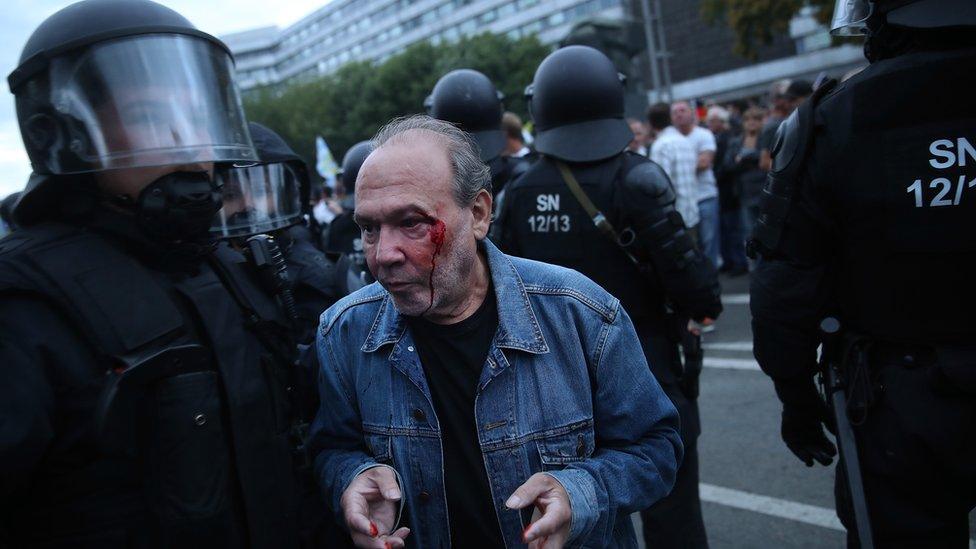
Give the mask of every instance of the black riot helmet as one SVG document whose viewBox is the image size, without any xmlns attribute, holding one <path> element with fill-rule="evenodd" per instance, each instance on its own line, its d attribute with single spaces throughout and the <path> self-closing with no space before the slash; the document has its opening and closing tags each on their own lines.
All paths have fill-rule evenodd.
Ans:
<svg viewBox="0 0 976 549">
<path fill-rule="evenodd" d="M 373 151 L 373 145 L 371 141 L 361 141 L 349 148 L 343 157 L 340 171 L 338 175 L 341 177 L 344 190 L 347 195 L 353 195 L 355 191 L 355 184 L 360 169 L 367 157 Z"/>
<path fill-rule="evenodd" d="M 45 20 L 30 37 L 22 53 L 19 66 L 7 77 L 14 96 L 23 140 L 36 174 L 66 174 L 198 162 L 255 161 L 233 73 L 233 62 L 228 48 L 216 38 L 200 31 L 178 13 L 148 0 L 88 0 L 66 7 Z"/>
<path fill-rule="evenodd" d="M 451 123 L 470 134 L 479 147 L 481 160 L 487 162 L 501 155 L 506 145 L 506 139 L 501 127 L 503 112 L 502 100 L 503 96 L 486 75 L 471 69 L 460 69 L 449 72 L 440 78 L 425 102 L 428 113 L 431 117 Z"/>
<path fill-rule="evenodd" d="M 831 27 L 831 33 L 840 36 L 846 36 L 872 34 L 871 28 L 883 22 L 900 27 L 919 29 L 934 29 L 956 27 L 976 26 L 976 3 L 972 0 L 836 0 Z"/>
<path fill-rule="evenodd" d="M 277 133 L 259 123 L 250 122 L 249 129 L 256 151 L 260 159 L 259 163 L 226 165 L 217 168 L 215 177 L 222 191 L 222 207 L 213 220 L 210 233 L 220 238 L 229 238 L 262 234 L 293 225 L 303 221 L 302 198 L 303 189 L 307 189 L 309 176 L 305 163 Z"/>
<path fill-rule="evenodd" d="M 538 152 L 567 161 L 586 162 L 606 159 L 622 152 L 634 137 L 624 117 L 624 79 L 607 56 L 592 47 L 575 45 L 559 49 L 544 59 L 536 71 L 533 82 L 526 90 L 526 97 L 535 126 L 536 136 L 534 144 Z"/>
<path fill-rule="evenodd" d="M 142 188 L 135 202 L 128 204 L 148 233 L 176 242 L 206 236 L 213 214 L 219 209 L 220 192 L 205 170 L 206 164 L 256 161 L 235 82 L 233 60 L 227 47 L 215 37 L 202 32 L 175 11 L 148 0 L 87 0 L 68 6 L 46 19 L 27 40 L 17 68 L 7 78 L 14 97 L 22 136 L 35 173 L 17 207 L 18 216 L 39 210 L 59 176 L 137 168 L 177 167 Z"/>
</svg>

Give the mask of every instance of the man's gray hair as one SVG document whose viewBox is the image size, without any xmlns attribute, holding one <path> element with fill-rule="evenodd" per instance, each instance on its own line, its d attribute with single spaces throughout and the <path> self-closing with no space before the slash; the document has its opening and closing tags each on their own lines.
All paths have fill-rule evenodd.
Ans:
<svg viewBox="0 0 976 549">
<path fill-rule="evenodd" d="M 402 134 L 414 130 L 434 134 L 446 146 L 453 173 L 454 198 L 457 204 L 462 207 L 470 206 L 481 190 L 492 191 L 491 174 L 489 168 L 481 161 L 477 146 L 469 135 L 452 124 L 424 115 L 416 115 L 394 119 L 381 128 L 374 137 L 372 141 L 375 150 L 392 141 L 397 141 Z"/>
</svg>

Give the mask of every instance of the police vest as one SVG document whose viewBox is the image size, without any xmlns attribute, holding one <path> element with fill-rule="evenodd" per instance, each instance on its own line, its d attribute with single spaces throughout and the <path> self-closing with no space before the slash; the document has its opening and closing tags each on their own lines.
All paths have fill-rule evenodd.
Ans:
<svg viewBox="0 0 976 549">
<path fill-rule="evenodd" d="M 621 301 L 628 314 L 636 321 L 664 322 L 664 292 L 660 285 L 643 275 L 622 250 L 602 234 L 569 189 L 552 161 L 543 156 L 513 185 L 507 188 L 503 216 L 500 220 L 500 246 L 508 253 L 575 269 L 593 280 Z M 597 163 L 572 165 L 573 172 L 588 197 L 619 231 L 631 226 L 626 212 L 631 205 L 625 204 L 618 187 L 630 169 L 649 160 L 634 154 L 623 154 Z"/>
<path fill-rule="evenodd" d="M 26 228 L 0 242 L 0 294 L 13 292 L 34 295 L 54 306 L 88 340 L 106 374 L 103 398 L 92 417 L 106 456 L 143 449 L 131 457 L 147 466 L 144 487 L 161 546 L 188 544 L 203 530 L 227 533 L 227 545 L 236 545 L 235 540 L 254 547 L 296 546 L 295 491 L 290 437 L 289 368 L 266 344 L 258 343 L 255 330 L 273 324 L 285 325 L 277 307 L 252 281 L 242 258 L 223 246 L 214 252 L 210 267 L 203 263 L 197 275 L 176 280 L 149 269 L 124 252 L 115 241 L 80 227 L 47 223 Z M 99 482 L 86 467 L 78 468 L 78 483 Z M 229 499 L 216 509 L 204 504 L 214 498 Z M 125 414 L 139 415 L 130 425 Z M 241 510 L 247 519 L 234 519 Z"/>
<path fill-rule="evenodd" d="M 848 327 L 884 339 L 923 343 L 971 342 L 976 332 L 973 316 L 976 311 L 976 164 L 976 102 L 965 83 L 976 70 L 976 50 L 929 52 L 901 56 L 876 63 L 841 85 L 823 100 L 816 111 L 814 141 L 806 169 L 809 176 L 801 182 L 825 213 L 826 250 L 837 290 L 836 303 Z"/>
</svg>

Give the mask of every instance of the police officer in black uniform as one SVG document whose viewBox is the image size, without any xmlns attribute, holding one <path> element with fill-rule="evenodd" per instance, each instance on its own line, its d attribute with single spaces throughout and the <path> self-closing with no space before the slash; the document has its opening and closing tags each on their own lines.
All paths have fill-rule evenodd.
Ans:
<svg viewBox="0 0 976 549">
<path fill-rule="evenodd" d="M 867 35 L 864 49 L 871 66 L 844 83 L 823 86 L 781 126 L 751 248 L 762 256 L 750 283 L 755 355 L 783 403 L 782 436 L 790 450 L 806 464 L 830 464 L 836 449 L 824 434 L 827 412 L 814 383 L 819 325 L 824 317 L 838 318 L 843 339 L 837 359 L 843 366 L 848 404 L 845 423 L 852 424 L 874 540 L 878 546 L 967 547 L 968 513 L 976 501 L 976 330 L 972 318 L 976 305 L 976 147 L 976 106 L 968 82 L 976 67 L 976 4 L 968 0 L 839 0 L 834 15 L 835 33 Z M 856 545 L 850 489 L 839 467 L 836 486 L 839 516 L 849 531 L 849 544 Z"/>
<path fill-rule="evenodd" d="M 324 250 L 336 257 L 336 283 L 339 296 L 344 296 L 375 281 L 368 268 L 363 250 L 360 228 L 353 219 L 355 211 L 355 184 L 360 168 L 372 150 L 372 143 L 368 141 L 361 141 L 352 146 L 344 155 L 339 177 L 344 189 L 344 196 L 341 203 L 343 210 L 330 224 L 324 238 Z"/>
<path fill-rule="evenodd" d="M 313 234 L 305 223 L 302 197 L 309 190 L 309 176 L 305 163 L 278 134 L 258 123 L 250 122 L 249 129 L 255 149 L 260 159 L 260 163 L 241 165 L 218 172 L 218 182 L 222 189 L 222 208 L 214 219 L 210 232 L 219 238 L 229 239 L 238 249 L 261 254 L 262 250 L 251 248 L 257 246 L 268 247 L 271 254 L 280 251 L 287 269 L 288 279 L 278 291 L 286 308 L 295 315 L 298 343 L 305 345 L 312 344 L 321 313 L 337 300 L 335 264 L 313 244 Z M 249 237 L 268 234 L 273 240 L 260 239 L 262 244 Z"/>
<path fill-rule="evenodd" d="M 90 0 L 70 5 L 45 20 L 31 36 L 9 80 L 26 148 L 35 172 L 13 213 L 22 227 L 0 244 L 0 545 L 14 547 L 298 547 L 296 452 L 292 402 L 295 350 L 286 319 L 240 254 L 211 240 L 208 230 L 222 200 L 213 173 L 226 163 L 256 161 L 233 76 L 233 61 L 226 46 L 172 10 L 147 0 Z"/>
<path fill-rule="evenodd" d="M 677 349 L 689 317 L 702 321 L 715 318 L 721 311 L 717 273 L 696 247 L 680 216 L 674 208 L 675 196 L 664 170 L 646 158 L 623 150 L 633 137 L 624 118 L 624 83 L 608 57 L 587 46 L 568 46 L 553 53 L 542 62 L 527 93 L 537 133 L 535 144 L 542 157 L 518 180 L 508 188 L 495 233 L 501 248 L 508 253 L 569 267 L 582 272 L 620 299 L 634 323 L 653 373 L 679 410 L 685 454 L 672 494 L 644 513 L 645 539 L 655 547 L 703 547 L 707 545 L 698 496 L 698 470 L 696 446 L 699 424 L 696 399 L 698 371 L 685 371 Z"/>
<path fill-rule="evenodd" d="M 344 195 L 340 203 L 344 211 L 336 216 L 330 224 L 322 247 L 328 252 L 335 253 L 362 253 L 361 232 L 359 227 L 353 219 L 355 208 L 355 185 L 359 170 L 372 149 L 371 141 L 361 141 L 349 148 L 343 158 L 341 168 L 337 175 L 344 190 Z"/>
<path fill-rule="evenodd" d="M 0 202 L 0 237 L 16 230 L 17 225 L 13 218 L 13 212 L 14 206 L 22 193 L 20 192 L 15 192 L 3 198 Z"/>
<path fill-rule="evenodd" d="M 440 78 L 424 103 L 431 117 L 453 123 L 469 134 L 478 146 L 482 160 L 491 170 L 493 196 L 499 201 L 498 197 L 508 183 L 515 180 L 527 170 L 533 158 L 512 157 L 503 154 L 507 143 L 505 134 L 502 128 L 503 107 L 502 102 L 503 96 L 486 75 L 471 69 L 460 69 L 449 72 Z"/>
</svg>

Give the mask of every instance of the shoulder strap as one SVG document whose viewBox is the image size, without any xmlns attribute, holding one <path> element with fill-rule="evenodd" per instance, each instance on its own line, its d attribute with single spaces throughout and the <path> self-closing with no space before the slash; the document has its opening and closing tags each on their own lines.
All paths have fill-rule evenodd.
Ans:
<svg viewBox="0 0 976 549">
<path fill-rule="evenodd" d="M 573 195 L 586 212 L 600 232 L 617 246 L 635 266 L 640 263 L 623 244 L 619 235 L 611 223 L 606 217 L 596 206 L 584 191 L 568 166 L 560 160 L 553 158 L 553 161 L 557 167 L 563 180 Z M 622 161 L 618 156 L 617 165 L 613 171 L 615 177 Z"/>
</svg>

